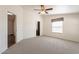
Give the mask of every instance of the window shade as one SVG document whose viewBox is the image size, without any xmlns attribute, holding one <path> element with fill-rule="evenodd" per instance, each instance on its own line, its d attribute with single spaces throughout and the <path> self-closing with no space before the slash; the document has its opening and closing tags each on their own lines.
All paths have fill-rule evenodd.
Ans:
<svg viewBox="0 0 79 59">
<path fill-rule="evenodd" d="M 60 18 L 52 19 L 51 22 L 60 21 L 64 21 L 64 18 L 62 17 Z"/>
</svg>

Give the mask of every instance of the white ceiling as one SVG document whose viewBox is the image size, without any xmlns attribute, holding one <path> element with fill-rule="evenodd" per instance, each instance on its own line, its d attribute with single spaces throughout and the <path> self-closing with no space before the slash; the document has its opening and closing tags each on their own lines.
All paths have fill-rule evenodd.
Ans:
<svg viewBox="0 0 79 59">
<path fill-rule="evenodd" d="M 45 5 L 45 8 L 53 8 L 53 10 L 47 12 L 50 14 L 63 14 L 67 13 L 65 14 L 70 13 L 79 13 L 79 5 Z M 24 7 L 28 6 L 29 7 L 33 8 L 34 9 L 40 9 L 41 8 L 40 5 L 25 5 Z M 35 11 L 38 13 L 40 11 Z"/>
<path fill-rule="evenodd" d="M 50 15 L 51 14 L 59 14 L 72 13 L 79 13 L 79 5 L 52 5 L 54 6 L 50 5 L 52 6 L 46 6 L 46 8 L 52 7 L 54 9 L 52 11 L 48 11 Z"/>
</svg>

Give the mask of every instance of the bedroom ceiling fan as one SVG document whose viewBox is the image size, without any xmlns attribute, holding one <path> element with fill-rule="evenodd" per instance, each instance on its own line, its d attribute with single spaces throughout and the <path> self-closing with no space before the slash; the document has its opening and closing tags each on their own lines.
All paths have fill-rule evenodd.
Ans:
<svg viewBox="0 0 79 59">
<path fill-rule="evenodd" d="M 45 6 L 44 5 L 40 5 L 41 9 L 35 9 L 33 10 L 40 11 L 39 14 L 48 14 L 48 12 L 46 11 L 53 10 L 53 8 L 45 8 Z"/>
</svg>

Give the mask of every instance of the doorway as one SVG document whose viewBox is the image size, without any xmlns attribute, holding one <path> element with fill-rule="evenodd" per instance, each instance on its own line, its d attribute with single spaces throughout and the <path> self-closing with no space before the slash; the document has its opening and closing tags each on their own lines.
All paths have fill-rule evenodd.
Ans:
<svg viewBox="0 0 79 59">
<path fill-rule="evenodd" d="M 8 13 L 8 48 L 15 44 L 16 43 L 16 39 L 14 38 L 16 38 L 15 33 L 15 20 L 16 16 L 13 14 L 12 13 Z"/>
<path fill-rule="evenodd" d="M 40 36 L 40 21 L 38 21 L 37 24 L 36 35 L 36 36 Z"/>
</svg>

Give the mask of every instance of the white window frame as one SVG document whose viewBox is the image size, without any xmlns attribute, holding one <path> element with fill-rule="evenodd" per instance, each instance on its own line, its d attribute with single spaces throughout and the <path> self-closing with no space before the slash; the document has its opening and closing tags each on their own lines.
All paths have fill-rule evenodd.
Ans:
<svg viewBox="0 0 79 59">
<path fill-rule="evenodd" d="M 54 18 L 54 21 L 52 21 L 52 31 L 53 33 L 63 33 L 63 21 L 62 18 L 59 18 L 59 20 L 58 19 L 55 20 Z M 59 28 L 57 29 L 57 28 Z M 58 30 L 59 29 L 59 30 Z"/>
</svg>

